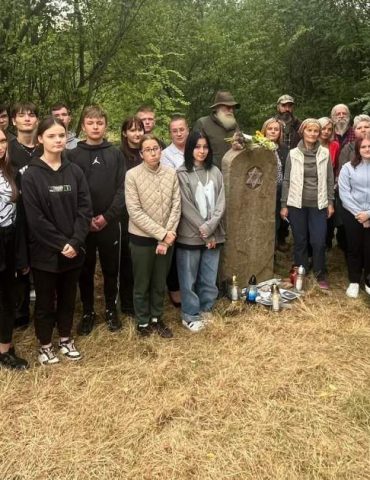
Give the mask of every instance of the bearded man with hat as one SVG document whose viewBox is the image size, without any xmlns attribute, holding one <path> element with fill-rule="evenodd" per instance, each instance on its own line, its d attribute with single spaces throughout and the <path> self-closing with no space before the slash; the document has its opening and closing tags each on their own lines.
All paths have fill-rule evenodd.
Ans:
<svg viewBox="0 0 370 480">
<path fill-rule="evenodd" d="M 285 95 L 280 96 L 277 102 L 277 113 L 275 116 L 275 118 L 283 122 L 284 126 L 283 133 L 283 143 L 286 144 L 289 149 L 295 148 L 298 144 L 301 138 L 298 132 L 301 124 L 301 121 L 293 115 L 294 107 L 294 98 L 287 94 L 283 94 Z"/>
<path fill-rule="evenodd" d="M 221 170 L 221 162 L 223 157 L 230 147 L 230 144 L 225 141 L 225 138 L 232 138 L 238 127 L 235 115 L 235 109 L 239 108 L 240 104 L 235 101 L 231 93 L 227 91 L 218 91 L 215 97 L 214 104 L 209 107 L 212 111 L 210 115 L 201 118 L 197 120 L 193 128 L 194 130 L 198 130 L 207 135 L 213 152 L 213 163 Z"/>
</svg>

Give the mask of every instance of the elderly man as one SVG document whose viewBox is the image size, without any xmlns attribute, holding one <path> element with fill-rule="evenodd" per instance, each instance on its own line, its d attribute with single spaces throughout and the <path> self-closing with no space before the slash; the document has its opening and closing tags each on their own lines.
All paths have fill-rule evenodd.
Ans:
<svg viewBox="0 0 370 480">
<path fill-rule="evenodd" d="M 161 160 L 161 164 L 169 166 L 176 169 L 184 163 L 184 153 L 185 145 L 187 138 L 189 134 L 189 128 L 186 119 L 183 115 L 178 114 L 173 116 L 170 121 L 169 129 L 172 142 L 169 146 L 162 151 Z"/>
<path fill-rule="evenodd" d="M 353 129 L 350 125 L 350 112 L 348 106 L 344 104 L 337 104 L 332 108 L 331 113 L 331 118 L 334 123 L 335 130 L 334 134 L 334 138 L 338 141 L 341 149 L 345 145 L 354 141 L 355 139 L 355 134 Z"/>
<path fill-rule="evenodd" d="M 298 132 L 301 122 L 298 118 L 294 116 L 294 98 L 287 94 L 283 94 L 277 101 L 277 113 L 275 116 L 275 118 L 283 122 L 284 126 L 283 135 L 283 141 L 289 149 L 295 148 L 300 140 L 300 136 Z"/>
<path fill-rule="evenodd" d="M 239 108 L 240 104 L 235 101 L 231 93 L 227 91 L 218 91 L 215 97 L 214 104 L 209 107 L 212 111 L 210 115 L 198 119 L 194 126 L 194 130 L 200 130 L 208 136 L 213 153 L 213 160 L 215 165 L 221 169 L 221 162 L 224 155 L 229 150 L 230 146 L 225 140 L 225 138 L 232 138 L 238 127 L 235 115 L 235 109 Z"/>
</svg>

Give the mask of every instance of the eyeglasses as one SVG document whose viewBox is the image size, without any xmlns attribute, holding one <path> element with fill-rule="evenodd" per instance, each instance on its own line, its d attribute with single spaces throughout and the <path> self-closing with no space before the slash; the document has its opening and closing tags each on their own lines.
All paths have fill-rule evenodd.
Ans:
<svg viewBox="0 0 370 480">
<path fill-rule="evenodd" d="M 171 129 L 171 133 L 174 134 L 184 133 L 187 130 L 184 128 L 179 128 L 177 129 Z"/>
<path fill-rule="evenodd" d="M 142 150 L 143 155 L 145 153 L 158 153 L 156 152 L 160 151 L 160 147 L 155 147 L 151 148 L 146 148 Z"/>
</svg>

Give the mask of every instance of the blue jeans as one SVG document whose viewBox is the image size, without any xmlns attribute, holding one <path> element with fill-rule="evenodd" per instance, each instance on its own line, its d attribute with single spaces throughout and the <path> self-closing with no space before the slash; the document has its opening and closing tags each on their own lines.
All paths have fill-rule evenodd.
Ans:
<svg viewBox="0 0 370 480">
<path fill-rule="evenodd" d="M 326 270 L 325 261 L 327 222 L 327 208 L 319 210 L 318 208 L 308 207 L 297 208 L 288 206 L 289 215 L 294 241 L 294 263 L 297 265 L 303 265 L 307 273 L 308 265 L 308 251 L 307 253 L 308 239 L 312 247 L 313 271 L 318 280 L 324 279 Z"/>
<path fill-rule="evenodd" d="M 213 306 L 218 294 L 218 289 L 216 285 L 217 276 L 220 253 L 220 248 L 212 249 L 196 249 L 190 250 L 179 248 L 176 250 L 177 258 L 177 265 L 181 295 L 181 313 L 182 319 L 188 322 L 199 320 L 199 313 L 210 311 Z"/>
</svg>

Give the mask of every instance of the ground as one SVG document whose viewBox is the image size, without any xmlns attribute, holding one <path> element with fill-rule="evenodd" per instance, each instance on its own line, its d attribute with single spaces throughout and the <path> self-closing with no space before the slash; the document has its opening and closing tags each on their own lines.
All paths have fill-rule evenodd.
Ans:
<svg viewBox="0 0 370 480">
<path fill-rule="evenodd" d="M 138 339 L 131 323 L 126 317 L 123 332 L 111 334 L 107 331 L 100 315 L 100 323 L 91 336 L 76 340 L 85 357 L 78 363 L 65 361 L 49 368 L 36 365 L 36 343 L 32 329 L 15 333 L 18 351 L 31 361 L 32 367 L 27 373 L 0 372 L 0 413 L 2 432 L 0 439 L 0 480 L 144 479 L 148 480 L 223 479 L 263 480 L 370 479 L 370 381 L 369 348 L 370 342 L 369 299 L 364 291 L 356 301 L 345 297 L 346 280 L 341 252 L 334 248 L 329 257 L 331 292 L 325 295 L 312 285 L 304 299 L 296 302 L 291 310 L 275 313 L 261 307 L 230 309 L 230 304 L 224 300 L 219 302 L 211 324 L 201 333 L 193 334 L 181 326 L 178 312 L 170 304 L 166 308 L 166 319 L 174 330 L 175 338 L 168 341 L 157 337 Z M 278 269 L 284 270 L 289 262 L 279 257 Z"/>
</svg>

